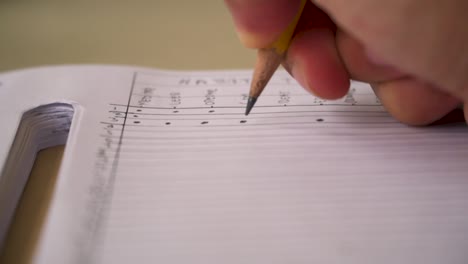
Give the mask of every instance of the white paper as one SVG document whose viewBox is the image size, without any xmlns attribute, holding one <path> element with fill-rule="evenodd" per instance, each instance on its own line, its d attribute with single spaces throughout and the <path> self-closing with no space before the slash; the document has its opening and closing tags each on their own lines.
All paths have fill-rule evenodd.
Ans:
<svg viewBox="0 0 468 264">
<path fill-rule="evenodd" d="M 73 96 L 62 95 L 82 106 L 70 136 L 53 206 L 37 261 L 41 263 L 205 263 L 446 263 L 466 263 L 468 240 L 468 131 L 465 125 L 418 128 L 404 126 L 388 115 L 367 85 L 353 82 L 349 95 L 338 101 L 323 101 L 302 90 L 285 72 L 278 72 L 264 92 L 249 116 L 244 115 L 251 71 L 191 72 L 169 72 L 144 69 L 95 67 L 68 69 L 69 76 L 81 76 L 85 81 L 73 86 Z M 63 77 L 64 84 L 81 78 Z"/>
</svg>

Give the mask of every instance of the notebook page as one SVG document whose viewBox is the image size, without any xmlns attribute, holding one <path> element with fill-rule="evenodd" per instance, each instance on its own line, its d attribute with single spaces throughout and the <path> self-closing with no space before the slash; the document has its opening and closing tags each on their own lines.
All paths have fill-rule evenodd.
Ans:
<svg viewBox="0 0 468 264">
<path fill-rule="evenodd" d="M 89 217 L 100 218 L 100 223 L 95 230 L 96 244 L 88 244 L 97 263 L 357 263 L 465 263 L 468 256 L 466 249 L 468 245 L 468 129 L 463 125 L 423 128 L 408 127 L 397 122 L 387 114 L 368 86 L 353 82 L 349 95 L 337 101 L 326 101 L 315 98 L 302 89 L 284 72 L 277 73 L 249 116 L 244 116 L 250 72 L 180 73 L 155 73 L 138 71 L 132 84 L 128 104 L 108 102 L 108 119 L 101 121 L 101 142 L 98 148 L 96 162 L 103 162 L 112 157 L 112 166 L 104 166 L 93 182 L 105 204 L 98 210 L 90 210 Z M 106 189 L 98 189 L 106 175 L 110 178 Z"/>
<path fill-rule="evenodd" d="M 44 67 L 25 69 L 0 74 L 0 97 L 2 101 L 0 108 L 2 127 L 0 146 L 0 189 L 5 190 L 0 196 L 0 233 L 5 234 L 26 181 L 32 165 L 27 159 L 37 154 L 33 151 L 56 144 L 63 144 L 67 137 L 65 153 L 61 165 L 49 207 L 49 213 L 44 218 L 44 223 L 35 252 L 30 252 L 32 263 L 71 263 L 76 251 L 85 241 L 92 229 L 81 215 L 89 213 L 91 207 L 83 207 L 84 202 L 89 200 L 89 182 L 93 181 L 96 168 L 96 152 L 101 139 L 99 135 L 100 131 L 99 122 L 107 118 L 107 102 L 127 103 L 131 84 L 133 79 L 135 68 L 114 66 L 90 65 L 63 65 L 65 66 Z M 35 127 L 39 129 L 30 129 L 18 137 L 20 145 L 25 138 L 38 139 L 30 141 L 31 147 L 21 156 L 13 156 L 12 149 L 20 122 L 24 113 L 31 113 L 32 120 L 28 127 Z M 65 111 L 59 111 L 55 117 L 44 115 L 43 109 L 58 110 L 57 106 Z M 69 120 L 73 120 L 68 134 Z M 10 158 L 13 163 L 8 163 Z"/>
</svg>

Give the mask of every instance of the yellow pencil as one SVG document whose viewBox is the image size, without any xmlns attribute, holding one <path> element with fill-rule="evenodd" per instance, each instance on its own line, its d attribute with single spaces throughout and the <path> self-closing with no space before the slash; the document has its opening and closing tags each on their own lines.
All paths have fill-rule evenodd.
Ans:
<svg viewBox="0 0 468 264">
<path fill-rule="evenodd" d="M 281 63 L 288 48 L 292 37 L 305 5 L 308 0 L 301 0 L 299 12 L 298 13 L 290 24 L 275 42 L 268 47 L 262 48 L 258 50 L 257 59 L 253 75 L 245 114 L 248 115 L 252 109 L 263 90 Z"/>
</svg>

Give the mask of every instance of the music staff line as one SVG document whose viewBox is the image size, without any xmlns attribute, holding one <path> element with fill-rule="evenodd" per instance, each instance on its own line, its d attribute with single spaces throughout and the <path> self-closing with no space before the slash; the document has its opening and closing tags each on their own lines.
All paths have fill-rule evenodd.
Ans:
<svg viewBox="0 0 468 264">
<path fill-rule="evenodd" d="M 126 118 L 131 120 L 164 121 L 182 121 L 213 120 L 252 120 L 247 118 L 239 117 L 219 117 L 197 118 L 175 118 L 171 119 L 165 118 L 147 118 L 127 116 L 128 117 L 122 116 L 115 116 L 114 118 L 122 119 Z M 281 118 L 312 118 L 335 117 L 350 117 L 371 118 L 393 118 L 388 115 L 348 115 L 344 116 L 338 115 L 324 115 L 304 115 L 286 116 Z M 264 116 L 262 117 L 258 117 L 253 120 L 270 119 L 278 119 L 278 116 Z"/>
<path fill-rule="evenodd" d="M 315 125 L 319 124 L 323 125 L 332 124 L 364 124 L 391 124 L 400 123 L 396 120 L 390 120 L 385 122 L 379 121 L 378 122 L 374 121 L 369 121 L 365 122 L 359 121 L 352 121 L 348 122 L 340 121 L 326 121 L 320 118 L 309 122 L 287 122 L 265 123 L 249 123 L 244 120 L 240 120 L 240 122 L 235 124 L 223 125 L 217 125 L 209 124 L 209 121 L 203 121 L 202 120 L 203 124 L 197 125 L 177 125 L 177 127 L 185 127 L 183 128 L 192 127 L 232 127 L 263 126 L 267 126 L 288 125 Z M 172 120 L 165 123 L 169 122 L 170 124 L 160 125 L 153 125 L 133 124 L 127 124 L 124 126 L 143 127 L 155 127 L 153 128 L 162 127 L 170 127 Z M 123 125 L 118 123 L 105 122 L 101 122 L 101 124 L 112 125 Z"/>
<path fill-rule="evenodd" d="M 384 111 L 375 111 L 353 110 L 349 111 L 343 110 L 333 110 L 329 111 L 321 110 L 310 110 L 308 111 L 294 111 L 272 112 L 266 112 L 262 113 L 262 112 L 251 113 L 252 116 L 255 115 L 283 114 L 308 113 L 323 113 L 327 114 L 336 113 L 368 113 L 375 114 L 373 113 L 388 115 L 388 112 Z M 128 112 L 128 114 L 137 115 L 146 115 L 169 116 L 212 116 L 219 115 L 223 116 L 230 115 L 244 115 L 244 112 L 234 113 L 220 113 L 214 112 L 194 114 L 192 113 L 187 114 L 178 112 L 176 113 L 170 113 L 166 114 L 162 113 L 154 113 L 132 112 Z M 125 111 L 111 110 L 110 109 L 109 113 L 126 113 Z M 296 117 L 294 116 L 287 116 L 290 117 Z M 330 116 L 332 115 L 327 115 Z"/>
<path fill-rule="evenodd" d="M 227 120 L 244 120 L 244 124 L 248 122 L 248 120 L 253 120 L 251 119 L 245 119 L 233 117 L 223 118 L 214 118 L 212 117 L 208 119 L 209 118 L 194 118 L 190 119 L 186 118 L 180 118 L 168 120 L 169 119 L 148 118 L 132 117 L 128 117 L 126 118 L 130 120 L 153 121 L 196 121 Z M 322 118 L 325 117 L 336 117 L 338 116 L 325 115 L 322 115 L 318 116 L 295 116 L 290 118 L 304 118 L 308 117 L 312 118 L 316 118 L 323 119 L 319 121 L 321 122 L 327 122 Z M 373 118 L 386 118 L 390 119 L 393 117 L 389 116 L 353 116 L 349 115 L 351 116 L 345 116 L 348 117 Z M 266 116 L 268 117 L 257 118 L 254 120 L 265 119 L 276 119 L 279 117 L 270 116 Z M 120 118 L 125 118 L 123 117 L 117 117 Z M 283 117 L 286 118 L 288 117 Z"/>
<path fill-rule="evenodd" d="M 242 96 L 243 95 L 235 94 L 216 94 L 215 97 L 218 98 L 238 98 Z M 288 96 L 293 97 L 309 97 L 313 99 L 310 94 L 305 93 L 301 94 L 297 93 L 287 93 Z M 206 95 L 183 95 L 183 98 L 199 98 L 201 99 L 206 98 Z M 159 95 L 155 94 L 157 95 L 150 95 L 150 97 L 155 98 L 170 99 L 173 98 L 169 95 L 167 96 L 163 95 Z M 262 97 L 277 97 L 281 95 L 279 94 L 264 94 L 266 95 L 262 95 Z M 138 96 L 142 97 L 148 95 L 141 93 L 134 93 L 133 96 Z M 367 96 L 365 95 L 371 96 L 371 94 L 358 94 L 361 96 Z M 248 94 L 248 92 L 245 93 Z"/>
<path fill-rule="evenodd" d="M 312 122 L 285 122 L 269 123 L 261 124 L 257 123 L 255 124 L 243 123 L 240 125 L 245 127 L 252 126 L 270 126 L 293 125 L 308 125 L 319 124 L 323 125 L 332 124 L 354 124 L 358 125 L 367 124 L 394 124 L 399 122 L 395 120 L 391 120 L 387 122 L 378 121 L 380 122 L 373 121 L 363 122 L 361 121 L 351 122 L 321 121 L 315 120 Z M 211 124 L 207 121 L 203 121 L 200 125 L 177 125 L 177 127 L 235 127 L 239 127 L 239 124 L 229 124 L 223 125 Z M 152 128 L 169 127 L 172 123 L 168 124 L 162 125 L 153 125 L 131 124 L 127 124 L 124 126 L 137 127 Z M 119 123 L 114 125 L 120 125 Z M 106 123 L 109 124 L 114 124 L 112 123 Z"/>
<path fill-rule="evenodd" d="M 377 107 L 381 108 L 383 106 L 380 104 L 351 104 L 341 103 L 343 104 L 337 103 L 322 103 L 318 104 L 300 104 L 292 105 L 294 104 L 276 105 L 259 105 L 255 108 L 276 108 L 299 107 L 321 107 L 331 106 L 354 107 Z M 245 105 L 233 106 L 219 106 L 211 105 L 213 106 L 193 107 L 179 107 L 175 106 L 169 107 L 160 107 L 148 106 L 132 105 L 128 106 L 132 108 L 143 109 L 153 109 L 164 110 L 181 109 L 185 110 L 208 109 L 245 109 Z M 112 106 L 127 107 L 127 105 L 121 104 L 109 104 Z"/>
</svg>

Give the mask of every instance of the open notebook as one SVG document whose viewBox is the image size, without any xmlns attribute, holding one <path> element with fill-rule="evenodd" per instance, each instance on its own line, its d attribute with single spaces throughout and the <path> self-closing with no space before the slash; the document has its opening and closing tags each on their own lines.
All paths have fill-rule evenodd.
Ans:
<svg viewBox="0 0 468 264">
<path fill-rule="evenodd" d="M 465 264 L 468 260 L 468 130 L 464 123 L 420 128 L 401 125 L 387 113 L 367 85 L 353 81 L 349 94 L 340 100 L 326 101 L 314 97 L 302 89 L 284 72 L 277 72 L 249 116 L 244 116 L 251 71 L 179 72 L 116 66 L 64 66 L 22 70 L 0 75 L 1 122 L 0 159 L 2 170 L 0 181 L 0 233 L 3 240 L 25 183 L 37 150 L 49 146 L 66 143 L 65 153 L 46 224 L 34 259 L 36 263 L 205 263 L 243 264 L 278 263 L 316 263 L 339 264 L 386 263 Z"/>
</svg>

